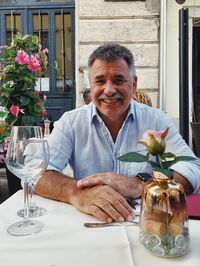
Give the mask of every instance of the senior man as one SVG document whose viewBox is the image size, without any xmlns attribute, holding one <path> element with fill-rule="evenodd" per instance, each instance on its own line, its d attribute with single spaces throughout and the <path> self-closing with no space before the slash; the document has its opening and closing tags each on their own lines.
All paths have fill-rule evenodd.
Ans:
<svg viewBox="0 0 200 266">
<path fill-rule="evenodd" d="M 55 123 L 54 128 L 49 138 L 50 151 L 51 155 L 48 170 L 37 183 L 36 192 L 41 196 L 73 204 L 78 210 L 95 216 L 100 220 L 109 222 L 116 221 L 132 220 L 134 214 L 126 199 L 140 197 L 145 183 L 137 174 L 145 172 L 145 180 L 149 180 L 152 171 L 148 163 L 130 163 L 117 160 L 118 156 L 133 151 L 145 154 L 147 150 L 138 142 L 146 130 L 162 130 L 168 126 L 169 132 L 166 139 L 167 145 L 167 150 L 177 155 L 184 155 L 195 156 L 178 133 L 176 129 L 171 122 L 161 110 L 138 103 L 131 98 L 137 87 L 137 77 L 135 71 L 133 55 L 126 47 L 115 44 L 108 44 L 98 47 L 89 58 L 89 76 L 92 98 L 92 103 L 66 113 Z M 200 192 L 200 161 L 198 159 L 188 162 L 179 162 L 173 165 L 173 178 L 183 185 L 186 193 Z M 63 175 L 62 171 L 69 163 L 73 170 L 74 177 Z M 86 181 L 81 183 L 81 179 Z"/>
</svg>

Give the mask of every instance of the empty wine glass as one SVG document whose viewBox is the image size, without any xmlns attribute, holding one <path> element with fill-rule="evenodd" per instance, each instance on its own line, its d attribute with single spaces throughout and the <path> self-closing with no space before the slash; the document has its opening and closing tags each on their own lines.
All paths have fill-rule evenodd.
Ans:
<svg viewBox="0 0 200 266">
<path fill-rule="evenodd" d="M 33 126 L 13 126 L 12 128 L 5 162 L 8 169 L 18 177 L 22 179 L 24 190 L 24 217 L 22 221 L 13 224 L 9 226 L 7 230 L 9 234 L 17 236 L 21 236 L 33 234 L 41 231 L 44 225 L 40 222 L 35 220 L 31 220 L 29 216 L 28 195 L 28 184 L 30 180 L 41 176 L 46 169 L 48 160 L 48 152 L 45 147 L 45 141 L 44 141 L 41 127 Z"/>
<path fill-rule="evenodd" d="M 28 199 L 29 213 L 29 217 L 32 218 L 39 217 L 45 214 L 47 210 L 46 209 L 46 208 L 36 205 L 35 200 L 35 191 L 34 193 L 35 186 L 40 177 L 34 177 L 29 180 L 28 187 Z M 46 139 L 43 139 L 44 143 L 46 152 L 47 160 L 47 164 L 48 164 L 50 152 L 49 154 L 49 148 L 48 143 Z M 20 217 L 24 217 L 24 209 L 19 209 L 21 210 L 17 211 L 17 215 Z M 30 151 L 29 149 L 29 154 L 30 152 L 32 153 L 34 152 L 32 148 Z"/>
</svg>

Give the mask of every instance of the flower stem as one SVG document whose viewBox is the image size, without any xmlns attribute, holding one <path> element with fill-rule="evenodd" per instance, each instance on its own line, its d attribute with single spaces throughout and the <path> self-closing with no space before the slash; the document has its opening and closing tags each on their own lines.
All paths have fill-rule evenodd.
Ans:
<svg viewBox="0 0 200 266">
<path fill-rule="evenodd" d="M 158 155 L 156 156 L 161 168 L 162 169 L 163 169 L 162 158 L 161 159 L 160 155 Z"/>
</svg>

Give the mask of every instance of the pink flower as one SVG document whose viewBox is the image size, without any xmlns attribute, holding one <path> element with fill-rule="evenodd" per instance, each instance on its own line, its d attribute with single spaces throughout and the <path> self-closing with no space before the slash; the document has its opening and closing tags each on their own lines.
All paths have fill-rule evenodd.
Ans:
<svg viewBox="0 0 200 266">
<path fill-rule="evenodd" d="M 46 109 L 42 109 L 40 112 L 41 115 L 44 116 L 47 114 L 47 110 Z"/>
<path fill-rule="evenodd" d="M 41 51 L 45 54 L 48 54 L 49 50 L 48 52 L 48 48 L 46 48 Z"/>
<path fill-rule="evenodd" d="M 35 54 L 35 59 L 37 59 L 40 63 L 40 56 L 37 54 Z"/>
<path fill-rule="evenodd" d="M 21 50 L 20 49 L 17 53 L 17 57 L 16 55 L 15 60 L 18 64 L 22 65 L 27 64 L 29 60 L 29 56 L 28 55 L 25 51 Z"/>
<path fill-rule="evenodd" d="M 140 143 L 146 146 L 149 154 L 155 155 L 162 154 L 165 150 L 166 146 L 165 137 L 167 136 L 168 132 L 169 129 L 167 127 L 165 130 L 159 131 L 149 130 L 144 133 L 143 136 L 142 140 L 141 140 L 137 143 Z"/>
<path fill-rule="evenodd" d="M 10 110 L 11 114 L 17 117 L 18 117 L 18 114 L 20 110 L 19 106 L 12 105 L 10 108 Z"/>
<path fill-rule="evenodd" d="M 38 55 L 32 56 L 34 55 L 32 55 L 28 63 L 28 69 L 30 69 L 32 71 L 36 71 L 40 70 L 40 62 L 38 58 Z"/>
<path fill-rule="evenodd" d="M 40 107 L 42 103 L 41 102 L 37 102 L 36 105 L 38 107 Z"/>
<path fill-rule="evenodd" d="M 39 91 L 34 91 L 34 95 L 37 97 L 39 97 L 40 94 Z"/>
<path fill-rule="evenodd" d="M 43 96 L 44 103 L 46 101 L 47 97 L 48 96 L 44 95 Z"/>
</svg>

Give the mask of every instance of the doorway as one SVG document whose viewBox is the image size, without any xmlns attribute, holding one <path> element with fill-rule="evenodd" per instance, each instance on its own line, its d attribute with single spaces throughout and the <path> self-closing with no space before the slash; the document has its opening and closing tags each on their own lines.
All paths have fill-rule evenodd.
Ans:
<svg viewBox="0 0 200 266">
<path fill-rule="evenodd" d="M 193 139 L 192 137 L 193 150 L 198 157 L 200 157 L 200 24 L 200 20 L 195 18 L 193 22 L 193 28 L 192 59 L 192 64 L 193 68 L 192 75 L 192 98 L 193 106 L 192 115 L 192 119 L 191 126 Z"/>
<path fill-rule="evenodd" d="M 193 122 L 200 122 L 200 24 L 196 25 L 194 22 L 193 31 L 193 74 Z"/>
</svg>

